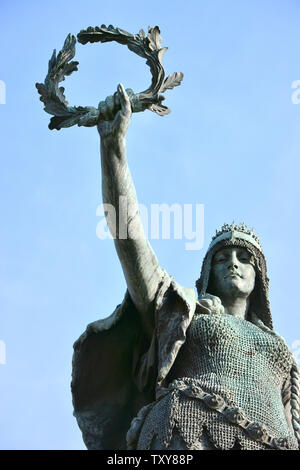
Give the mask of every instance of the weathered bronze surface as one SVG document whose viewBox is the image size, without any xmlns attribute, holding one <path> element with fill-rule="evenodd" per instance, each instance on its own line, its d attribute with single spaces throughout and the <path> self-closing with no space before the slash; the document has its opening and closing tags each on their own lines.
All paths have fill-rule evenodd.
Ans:
<svg viewBox="0 0 300 470">
<path fill-rule="evenodd" d="M 97 124 L 101 142 L 102 187 L 103 203 L 114 207 L 118 218 L 111 218 L 108 210 L 107 219 L 128 287 L 124 300 L 108 318 L 91 323 L 74 345 L 72 388 L 74 412 L 88 449 L 148 449 L 195 450 L 238 449 L 256 450 L 279 449 L 298 449 L 300 440 L 300 381 L 298 368 L 284 340 L 274 332 L 268 297 L 268 280 L 265 260 L 259 238 L 243 224 L 225 224 L 213 238 L 203 262 L 200 278 L 196 283 L 198 294 L 177 284 L 160 265 L 143 231 L 136 193 L 126 158 L 126 134 L 133 111 L 147 109 L 163 114 L 168 111 L 161 104 L 161 91 L 179 85 L 182 74 L 174 74 L 165 80 L 160 61 L 162 53 L 158 28 L 149 29 L 149 34 L 131 35 L 119 29 L 102 27 L 79 32 L 78 40 L 84 44 L 88 42 L 116 40 L 148 60 L 153 76 L 152 87 L 137 96 L 120 85 L 116 93 L 100 103 L 98 108 L 70 108 L 58 83 L 78 67 L 76 62 L 69 62 L 74 56 L 75 38 L 69 35 L 62 51 L 51 58 L 45 83 L 37 86 L 46 111 L 54 115 L 49 127 L 58 129 L 76 124 L 90 126 Z M 120 206 L 120 198 L 126 199 L 127 211 Z"/>
</svg>

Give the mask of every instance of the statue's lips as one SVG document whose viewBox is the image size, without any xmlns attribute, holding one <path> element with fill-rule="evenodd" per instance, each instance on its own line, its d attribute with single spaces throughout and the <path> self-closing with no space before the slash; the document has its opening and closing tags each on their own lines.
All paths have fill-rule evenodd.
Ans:
<svg viewBox="0 0 300 470">
<path fill-rule="evenodd" d="M 230 278 L 238 277 L 242 278 L 242 276 L 236 272 L 232 272 L 227 275 L 223 277 L 225 278 L 223 279 Z"/>
</svg>

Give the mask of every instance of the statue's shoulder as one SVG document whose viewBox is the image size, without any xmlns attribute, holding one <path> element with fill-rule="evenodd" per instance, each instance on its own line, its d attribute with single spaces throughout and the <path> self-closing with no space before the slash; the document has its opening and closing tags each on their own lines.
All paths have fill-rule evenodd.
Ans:
<svg viewBox="0 0 300 470">
<path fill-rule="evenodd" d="M 185 287 L 178 283 L 174 278 L 164 271 L 164 276 L 163 274 L 162 280 L 158 288 L 157 293 L 155 300 L 155 310 L 157 311 L 166 306 L 166 304 L 174 302 L 175 299 L 182 301 L 188 305 L 191 309 L 195 310 L 197 300 L 197 296 L 195 291 L 193 288 Z"/>
</svg>

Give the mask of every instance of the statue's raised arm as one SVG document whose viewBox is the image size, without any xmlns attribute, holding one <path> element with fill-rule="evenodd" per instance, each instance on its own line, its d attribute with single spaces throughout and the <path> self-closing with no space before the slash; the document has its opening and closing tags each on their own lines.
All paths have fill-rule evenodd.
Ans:
<svg viewBox="0 0 300 470">
<path fill-rule="evenodd" d="M 159 284 L 163 276 L 163 272 L 149 242 L 145 237 L 139 211 L 137 196 L 126 158 L 126 135 L 131 117 L 131 106 L 129 98 L 123 86 L 119 84 L 117 93 L 112 97 L 107 98 L 102 109 L 111 120 L 101 120 L 98 125 L 101 143 L 102 189 L 103 203 L 113 206 L 116 217 L 109 219 L 110 211 L 106 212 L 108 225 L 114 239 L 115 245 L 122 267 L 131 298 L 142 318 L 145 327 L 150 333 L 152 328 L 152 319 L 148 315 L 150 306 L 154 299 Z M 121 109 L 114 117 L 114 110 L 121 102 Z"/>
</svg>

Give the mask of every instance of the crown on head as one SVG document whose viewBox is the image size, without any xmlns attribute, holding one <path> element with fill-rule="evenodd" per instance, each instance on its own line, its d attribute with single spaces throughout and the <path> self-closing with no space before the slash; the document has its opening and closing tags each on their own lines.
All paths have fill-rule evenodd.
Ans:
<svg viewBox="0 0 300 470">
<path fill-rule="evenodd" d="M 212 238 L 210 246 L 211 247 L 216 244 L 219 240 L 227 238 L 242 238 L 250 242 L 261 250 L 262 248 L 259 238 L 254 232 L 254 228 L 248 229 L 246 224 L 243 222 L 239 225 L 233 221 L 231 225 L 225 224 L 222 226 L 220 231 L 216 230 L 216 234 Z"/>
</svg>

